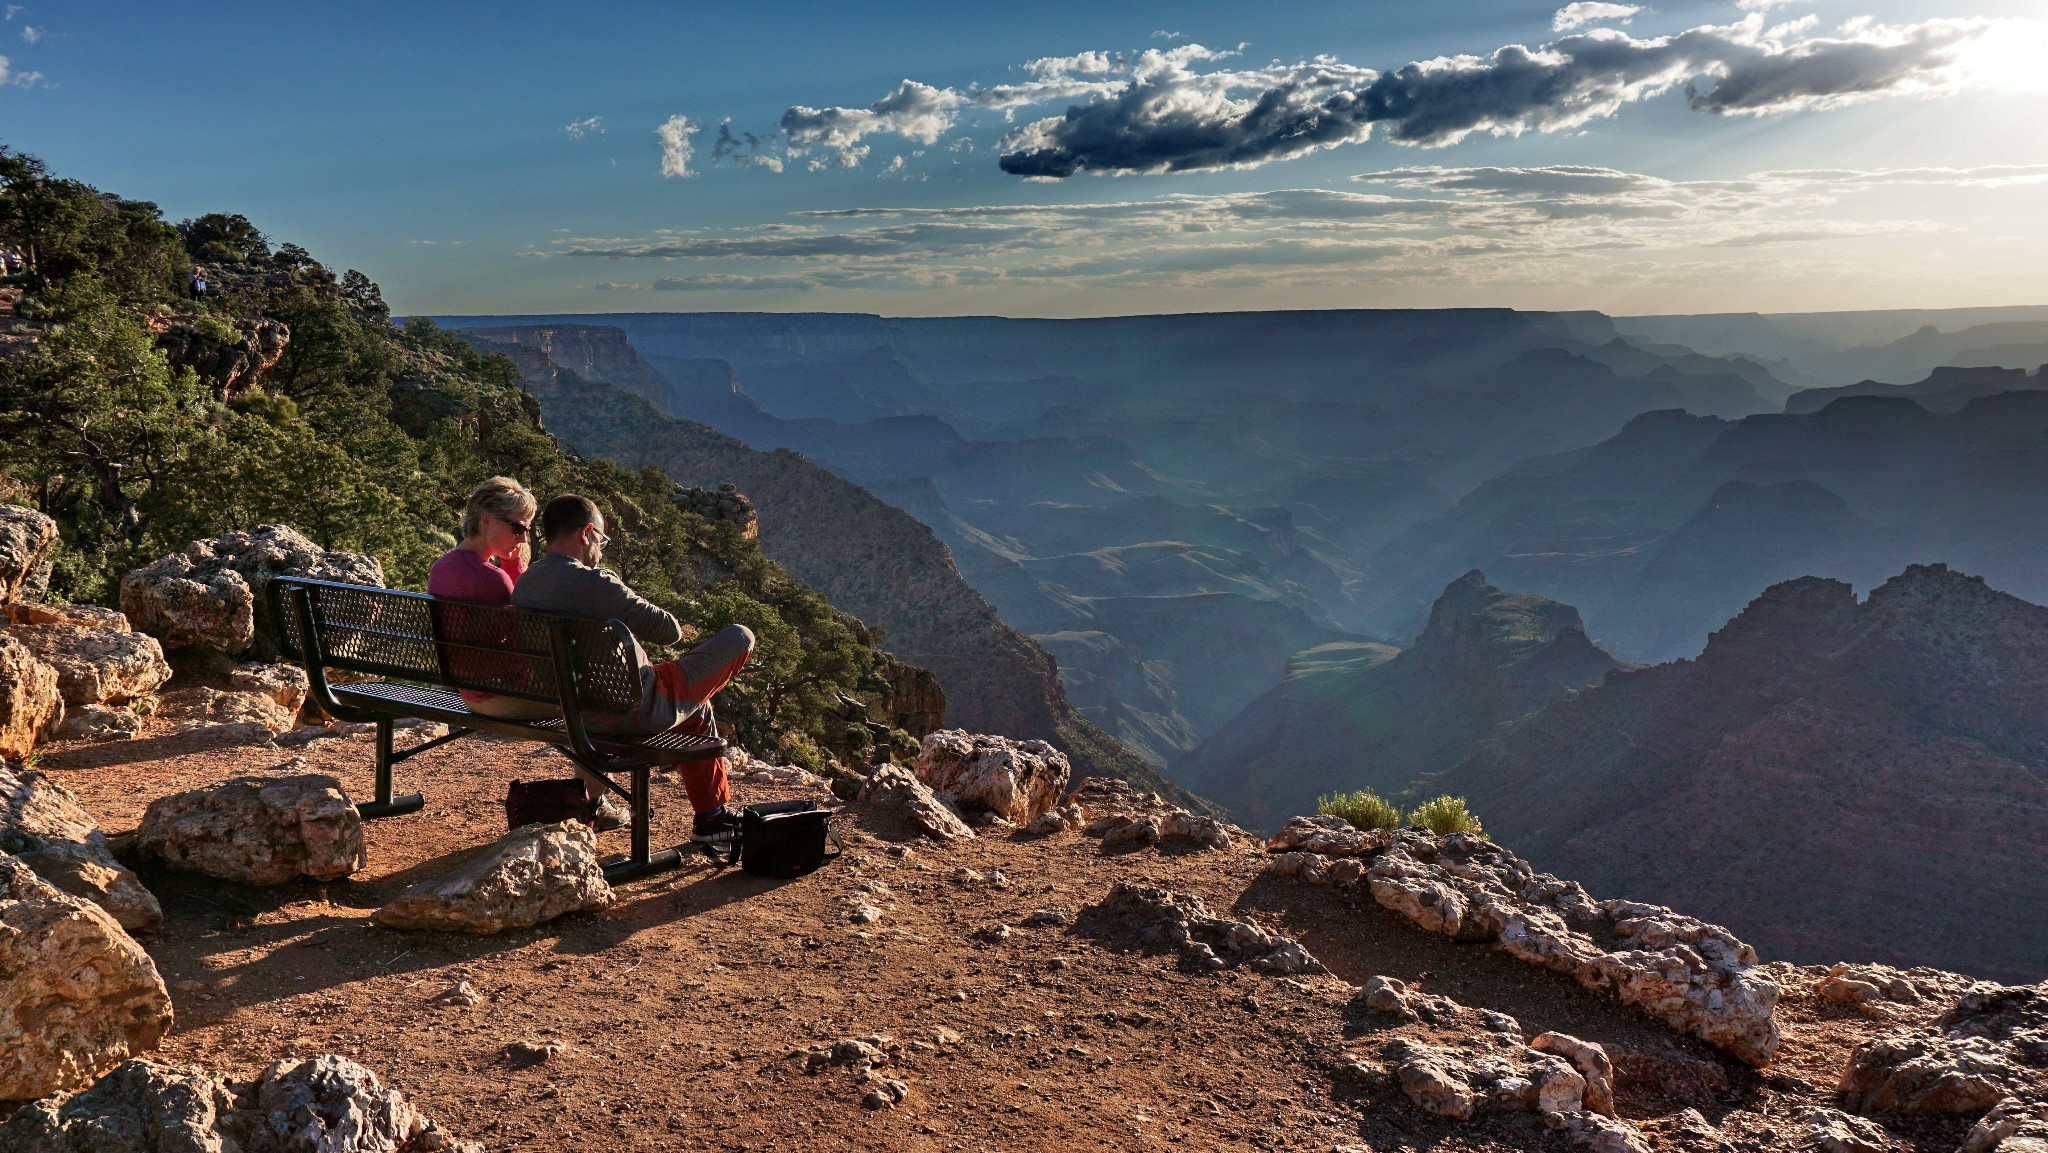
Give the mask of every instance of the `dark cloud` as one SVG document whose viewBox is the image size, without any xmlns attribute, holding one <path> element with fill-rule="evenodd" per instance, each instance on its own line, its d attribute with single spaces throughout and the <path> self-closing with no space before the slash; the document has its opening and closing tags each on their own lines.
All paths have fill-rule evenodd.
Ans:
<svg viewBox="0 0 2048 1153">
<path fill-rule="evenodd" d="M 1830 105 L 1940 85 L 1960 43 L 1983 33 L 1982 21 L 1934 21 L 1903 27 L 1863 24 L 1837 38 L 1783 42 L 1763 35 L 1759 17 L 1737 25 L 1697 28 L 1669 37 L 1637 39 L 1614 29 L 1595 29 L 1534 48 L 1510 44 L 1487 56 L 1443 57 L 1380 74 L 1327 60 L 1241 72 L 1196 72 L 1183 60 L 1137 69 L 1123 86 L 1017 130 L 1005 142 L 1000 168 L 1025 177 L 1062 178 L 1081 172 L 1175 172 L 1254 166 L 1365 139 L 1376 128 L 1398 143 L 1427 146 L 1450 145 L 1477 131 L 1507 134 L 1570 128 L 1613 114 L 1623 105 L 1686 85 L 1691 108 L 1708 113 L 1760 113 Z"/>
</svg>

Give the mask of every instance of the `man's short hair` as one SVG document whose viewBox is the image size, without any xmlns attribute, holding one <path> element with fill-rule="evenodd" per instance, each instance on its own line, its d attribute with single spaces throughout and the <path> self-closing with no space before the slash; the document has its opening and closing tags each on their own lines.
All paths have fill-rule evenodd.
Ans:
<svg viewBox="0 0 2048 1153">
<path fill-rule="evenodd" d="M 597 524 L 601 517 L 600 509 L 589 499 L 579 494 L 565 494 L 550 501 L 542 512 L 541 526 L 544 538 L 550 542 L 589 525 Z"/>
</svg>

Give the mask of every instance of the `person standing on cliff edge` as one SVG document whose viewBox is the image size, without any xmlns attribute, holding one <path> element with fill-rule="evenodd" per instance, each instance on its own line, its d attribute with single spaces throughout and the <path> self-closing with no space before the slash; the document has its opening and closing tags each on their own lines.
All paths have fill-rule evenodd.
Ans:
<svg viewBox="0 0 2048 1153">
<path fill-rule="evenodd" d="M 744 625 L 728 624 L 678 660 L 651 664 L 639 644 L 675 645 L 684 635 L 676 617 L 638 595 L 613 573 L 598 567 L 608 538 L 603 513 L 586 497 L 569 493 L 551 500 L 540 516 L 547 551 L 518 579 L 511 598 L 516 608 L 624 623 L 634 638 L 629 655 L 641 676 L 641 706 L 630 715 L 592 719 L 589 727 L 596 732 L 648 734 L 672 730 L 700 733 L 710 730 L 712 697 L 744 667 L 754 648 L 755 636 Z M 738 835 L 739 819 L 727 807 L 732 795 L 724 757 L 682 763 L 681 774 L 695 814 L 691 840 L 711 844 L 729 843 Z"/>
</svg>

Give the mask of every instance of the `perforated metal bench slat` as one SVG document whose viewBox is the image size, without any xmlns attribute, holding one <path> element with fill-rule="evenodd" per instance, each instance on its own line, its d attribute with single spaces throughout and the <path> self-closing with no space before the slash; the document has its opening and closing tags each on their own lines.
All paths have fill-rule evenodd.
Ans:
<svg viewBox="0 0 2048 1153">
<path fill-rule="evenodd" d="M 398 704 L 424 707 L 454 712 L 469 712 L 467 702 L 457 693 L 441 689 L 396 682 L 359 682 L 334 687 L 336 697 L 366 697 Z"/>
</svg>

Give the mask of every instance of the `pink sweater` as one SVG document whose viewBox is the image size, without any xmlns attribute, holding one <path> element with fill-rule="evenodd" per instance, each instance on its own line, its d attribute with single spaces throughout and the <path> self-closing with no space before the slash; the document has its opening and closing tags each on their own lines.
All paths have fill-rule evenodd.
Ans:
<svg viewBox="0 0 2048 1153">
<path fill-rule="evenodd" d="M 472 551 L 458 547 L 444 554 L 431 568 L 427 585 L 428 593 L 439 598 L 501 607 L 510 605 L 515 584 L 524 569 L 516 558 L 505 558 L 503 567 L 489 563 Z M 491 694 L 462 690 L 463 699 L 473 702 L 491 699 Z"/>
</svg>

